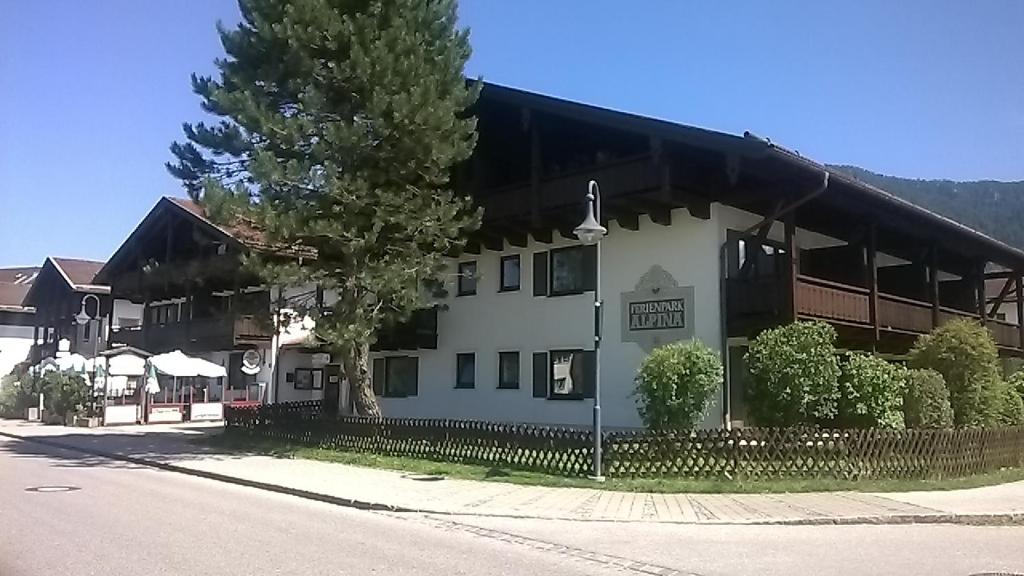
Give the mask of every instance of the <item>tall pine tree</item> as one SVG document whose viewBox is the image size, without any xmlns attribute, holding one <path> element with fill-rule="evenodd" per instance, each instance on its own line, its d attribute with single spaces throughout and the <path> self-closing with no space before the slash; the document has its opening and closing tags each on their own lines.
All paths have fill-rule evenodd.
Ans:
<svg viewBox="0 0 1024 576">
<path fill-rule="evenodd" d="M 316 333 L 341 359 L 359 414 L 381 415 L 368 374 L 369 350 L 380 327 L 407 320 L 413 311 L 429 304 L 423 287 L 437 283 L 445 272 L 446 256 L 463 248 L 465 235 L 479 226 L 480 214 L 469 199 L 455 195 L 449 182 L 452 167 L 470 157 L 476 141 L 475 120 L 467 114 L 479 91 L 465 82 L 463 70 L 470 53 L 468 31 L 457 27 L 456 0 L 239 0 L 243 20 L 234 30 L 217 26 L 227 57 L 216 61 L 219 78 L 193 76 L 192 83 L 205 111 L 221 118 L 217 123 L 184 124 L 187 141 L 170 146 L 177 161 L 167 166 L 216 221 L 247 220 L 263 232 L 269 244 L 316 251 L 316 259 L 284 260 L 249 254 L 245 263 L 273 285 L 287 287 L 317 284 L 338 298 L 310 311 L 317 321 Z"/>
</svg>

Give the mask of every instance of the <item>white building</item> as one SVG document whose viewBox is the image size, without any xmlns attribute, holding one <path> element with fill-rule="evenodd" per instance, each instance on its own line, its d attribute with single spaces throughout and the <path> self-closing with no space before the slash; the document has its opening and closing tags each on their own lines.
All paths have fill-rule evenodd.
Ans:
<svg viewBox="0 0 1024 576">
<path fill-rule="evenodd" d="M 0 268 L 0 377 L 7 375 L 19 364 L 28 360 L 31 347 L 33 343 L 33 331 L 35 310 L 24 302 L 27 293 L 40 269 L 34 267 Z"/>
<path fill-rule="evenodd" d="M 708 426 L 745 422 L 743 353 L 749 338 L 762 329 L 799 319 L 822 319 L 837 327 L 840 347 L 903 355 L 918 335 L 953 317 L 984 318 L 1005 355 L 1022 355 L 1021 272 L 1024 253 L 756 137 L 735 136 L 599 108 L 487 84 L 476 106 L 479 140 L 473 158 L 455 171 L 454 185 L 484 208 L 484 223 L 460 257 L 453 259 L 444 298 L 404 326 L 380 333 L 372 358 L 374 386 L 386 416 L 472 419 L 579 425 L 590 423 L 596 366 L 592 352 L 597 251 L 582 247 L 571 231 L 583 218 L 588 181 L 598 181 L 608 235 L 600 244 L 603 323 L 600 369 L 604 421 L 610 427 L 639 427 L 632 379 L 647 351 L 660 344 L 693 337 L 724 354 L 728 378 L 704 422 Z M 268 250 L 256 230 L 215 225 L 190 201 L 166 198 L 159 202 L 99 274 L 118 297 L 144 306 L 142 328 L 113 338 L 155 353 L 176 348 L 225 365 L 229 374 L 222 399 L 229 402 L 321 400 L 348 411 L 347 387 L 339 366 L 306 339 L 302 326 L 283 332 L 261 320 L 296 299 L 324 297 L 313 287 L 283 294 L 244 274 L 238 257 L 249 250 Z M 985 280 L 997 269 L 1010 278 L 1015 299 L 995 302 L 985 296 Z"/>
</svg>

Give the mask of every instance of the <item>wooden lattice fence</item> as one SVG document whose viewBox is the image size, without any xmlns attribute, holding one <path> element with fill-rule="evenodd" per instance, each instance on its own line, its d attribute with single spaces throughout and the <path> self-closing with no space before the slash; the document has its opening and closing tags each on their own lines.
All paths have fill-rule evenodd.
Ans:
<svg viewBox="0 0 1024 576">
<path fill-rule="evenodd" d="M 603 438 L 605 474 L 612 477 L 655 478 L 659 477 L 747 479 L 812 478 L 849 480 L 935 478 L 959 477 L 1024 465 L 1024 427 L 980 430 L 908 430 L 744 429 L 727 430 L 607 432 Z M 229 408 L 226 413 L 228 429 L 313 447 L 529 470 L 567 476 L 583 476 L 591 472 L 593 435 L 586 429 L 459 420 L 339 417 L 323 418 L 319 402 L 299 402 L 247 408 Z"/>
</svg>

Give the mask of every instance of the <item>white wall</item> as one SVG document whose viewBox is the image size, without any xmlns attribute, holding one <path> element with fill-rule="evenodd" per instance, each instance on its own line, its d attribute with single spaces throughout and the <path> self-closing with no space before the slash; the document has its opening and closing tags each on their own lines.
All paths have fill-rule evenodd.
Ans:
<svg viewBox="0 0 1024 576">
<path fill-rule="evenodd" d="M 261 370 L 255 377 L 256 382 L 264 383 L 264 400 L 268 399 L 268 394 L 272 385 L 272 368 L 271 357 L 269 347 L 264 347 L 259 349 L 262 357 Z M 231 351 L 214 351 L 212 352 L 190 354 L 201 358 L 228 368 Z M 223 392 L 218 386 L 211 386 L 211 398 L 216 396 L 223 400 L 225 399 Z M 237 396 L 242 396 L 244 393 L 241 389 L 231 390 L 232 397 Z M 227 380 L 226 377 L 222 385 L 227 386 Z M 251 400 L 257 400 L 253 396 Z"/>
<path fill-rule="evenodd" d="M 453 278 L 445 302 L 449 308 L 438 314 L 438 349 L 407 353 L 419 357 L 419 388 L 417 397 L 380 399 L 385 415 L 399 417 L 444 417 L 580 425 L 591 422 L 592 400 L 553 400 L 532 397 L 532 352 L 567 348 L 592 349 L 593 293 L 551 297 L 532 296 L 533 253 L 578 243 L 557 236 L 552 246 L 531 241 L 526 249 L 508 247 L 501 253 L 485 251 L 480 255 L 466 255 L 458 261 L 476 260 L 479 278 L 476 295 L 457 297 Z M 695 286 L 695 336 L 716 350 L 720 348 L 719 299 L 719 247 L 724 238 L 716 209 L 711 220 L 694 219 L 684 210 L 674 210 L 672 227 L 660 226 L 641 216 L 639 232 L 624 230 L 613 223 L 608 236 L 601 244 L 602 269 L 601 286 L 605 303 L 601 366 L 603 419 L 608 427 L 633 427 L 641 425 L 632 395 L 633 379 L 644 354 L 638 344 L 621 342 L 620 293 L 633 291 L 638 281 L 653 265 L 660 265 L 683 286 Z M 515 390 L 497 390 L 498 351 L 520 351 L 520 388 Z M 521 254 L 521 289 L 516 292 L 498 292 L 500 256 L 515 253 Z M 476 389 L 454 389 L 456 353 L 473 351 L 476 355 Z M 705 423 L 715 427 L 720 421 L 719 393 Z M 382 353 L 375 356 L 402 355 L 406 353 Z"/>
<path fill-rule="evenodd" d="M 25 360 L 33 343 L 33 326 L 26 326 L 0 325 L 0 376 L 4 376 L 11 372 L 15 365 Z"/>
<path fill-rule="evenodd" d="M 323 399 L 324 390 L 296 390 L 293 382 L 287 382 L 287 374 L 298 368 L 312 368 L 312 355 L 292 349 L 283 349 L 279 358 L 279 378 L 277 391 L 276 402 L 286 402 L 316 400 Z"/>
</svg>

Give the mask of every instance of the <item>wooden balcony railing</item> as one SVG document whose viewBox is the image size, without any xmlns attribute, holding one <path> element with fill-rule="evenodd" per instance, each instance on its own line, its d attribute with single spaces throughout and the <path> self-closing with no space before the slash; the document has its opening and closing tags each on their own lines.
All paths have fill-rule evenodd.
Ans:
<svg viewBox="0 0 1024 576">
<path fill-rule="evenodd" d="M 796 294 L 798 315 L 849 323 L 866 325 L 870 324 L 869 291 L 865 289 L 806 276 L 798 276 Z"/>
<path fill-rule="evenodd" d="M 796 296 L 796 309 L 799 317 L 819 319 L 845 324 L 867 327 L 872 327 L 870 304 L 870 291 L 861 287 L 842 284 L 808 276 L 802 275 L 797 277 Z M 915 334 L 927 333 L 933 329 L 933 306 L 928 303 L 889 294 L 879 293 L 877 314 L 880 329 L 888 331 Z M 1003 321 L 989 319 L 986 324 L 1000 348 L 1021 350 L 1020 330 L 1017 325 Z M 958 318 L 978 319 L 978 315 L 942 306 L 938 312 L 939 325 Z M 730 292 L 730 299 L 740 293 L 735 290 Z"/>
<path fill-rule="evenodd" d="M 931 304 L 897 296 L 885 294 L 879 294 L 878 309 L 880 328 L 902 332 L 925 333 L 931 330 L 933 326 L 932 311 Z"/>
<path fill-rule="evenodd" d="M 264 320 L 252 315 L 239 315 L 232 321 L 231 316 L 217 316 L 163 324 L 149 324 L 143 328 L 139 327 L 126 328 L 112 332 L 112 343 L 132 346 L 155 353 L 159 353 L 177 349 L 196 352 L 203 351 L 232 349 L 241 344 L 252 344 L 271 341 L 273 330 Z"/>
</svg>

